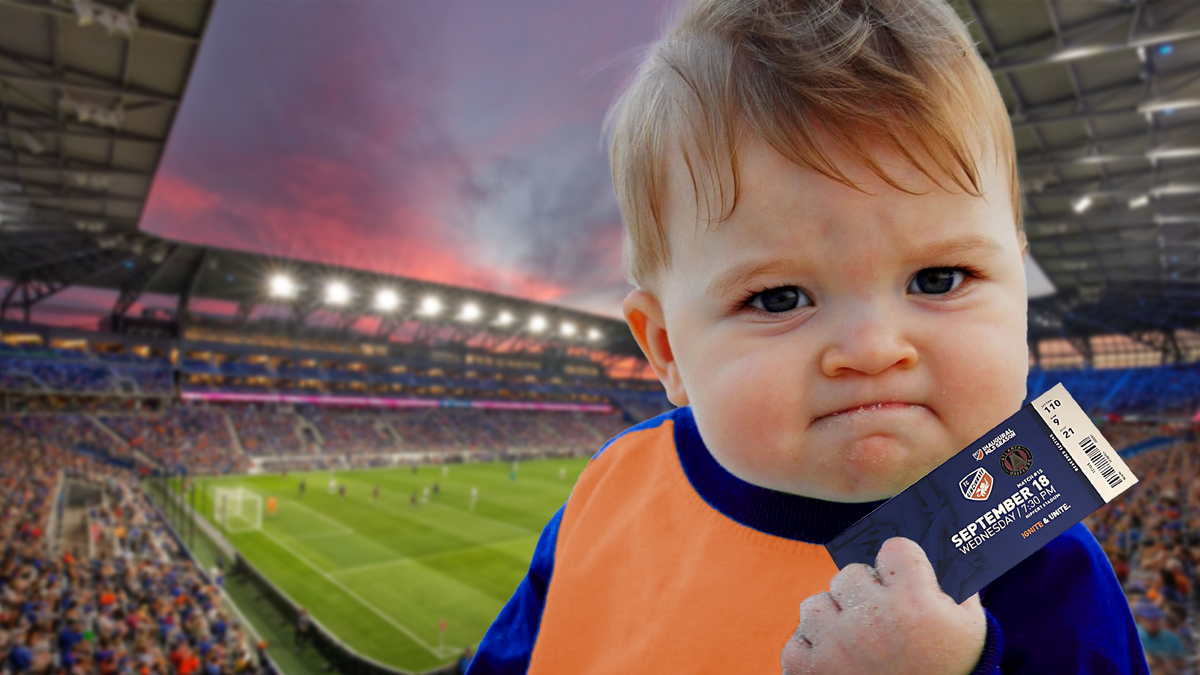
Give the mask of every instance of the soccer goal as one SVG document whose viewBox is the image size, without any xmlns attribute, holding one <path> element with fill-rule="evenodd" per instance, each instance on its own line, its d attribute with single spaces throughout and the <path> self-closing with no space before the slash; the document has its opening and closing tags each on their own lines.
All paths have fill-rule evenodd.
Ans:
<svg viewBox="0 0 1200 675">
<path fill-rule="evenodd" d="M 228 488 L 216 487 L 213 491 L 213 517 L 216 523 L 228 532 L 234 533 L 261 529 L 262 521 L 262 502 L 261 497 L 251 491 L 241 487 L 235 488 Z"/>
</svg>

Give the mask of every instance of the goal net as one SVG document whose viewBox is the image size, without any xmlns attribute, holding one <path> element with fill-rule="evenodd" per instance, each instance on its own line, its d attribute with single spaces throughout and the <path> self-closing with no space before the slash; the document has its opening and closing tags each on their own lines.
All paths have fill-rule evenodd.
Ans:
<svg viewBox="0 0 1200 675">
<path fill-rule="evenodd" d="M 245 488 L 227 488 L 215 487 L 213 493 L 213 515 L 215 522 L 227 531 L 234 533 L 260 529 L 262 524 L 262 501 L 260 496 Z"/>
</svg>

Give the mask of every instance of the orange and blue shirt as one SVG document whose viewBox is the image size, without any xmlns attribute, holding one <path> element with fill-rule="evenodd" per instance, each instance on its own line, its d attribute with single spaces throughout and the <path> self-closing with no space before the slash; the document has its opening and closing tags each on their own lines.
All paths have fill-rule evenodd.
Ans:
<svg viewBox="0 0 1200 675">
<path fill-rule="evenodd" d="M 720 466 L 705 447 L 688 406 L 636 425 L 606 443 L 586 467 L 568 500 L 543 530 L 527 575 L 486 634 L 468 672 L 472 675 L 614 674 L 670 672 L 779 673 L 781 649 L 799 624 L 799 606 L 806 597 L 825 591 L 838 570 L 823 545 L 883 502 L 835 503 L 769 490 L 740 480 Z M 1148 670 L 1131 612 L 1109 562 L 1091 533 L 1079 523 L 980 591 L 988 626 L 985 647 L 974 673 L 1113 673 L 1148 674 Z"/>
</svg>

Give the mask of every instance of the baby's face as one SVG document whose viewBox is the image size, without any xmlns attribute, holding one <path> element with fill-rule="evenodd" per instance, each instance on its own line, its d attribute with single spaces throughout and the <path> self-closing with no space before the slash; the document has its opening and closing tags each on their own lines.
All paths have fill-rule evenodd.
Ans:
<svg viewBox="0 0 1200 675">
<path fill-rule="evenodd" d="M 981 162 L 985 199 L 945 191 L 895 155 L 881 154 L 879 160 L 894 180 L 924 195 L 905 194 L 835 153 L 840 169 L 872 194 L 867 195 L 791 163 L 752 134 L 739 149 L 742 195 L 731 219 L 709 230 L 697 224 L 697 208 L 686 168 L 677 163 L 670 176 L 673 186 L 666 213 L 672 250 L 671 264 L 655 289 L 681 389 L 674 397 L 691 404 L 701 434 L 718 463 L 744 481 L 777 490 L 837 501 L 867 501 L 893 496 L 1019 409 L 1027 391 L 1026 292 L 1022 255 L 1005 181 L 988 162 Z"/>
</svg>

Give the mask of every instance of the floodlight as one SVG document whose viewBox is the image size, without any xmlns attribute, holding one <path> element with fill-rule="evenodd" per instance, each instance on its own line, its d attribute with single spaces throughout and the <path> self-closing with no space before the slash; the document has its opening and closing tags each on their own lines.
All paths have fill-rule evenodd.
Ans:
<svg viewBox="0 0 1200 675">
<path fill-rule="evenodd" d="M 1128 202 L 1129 209 L 1136 209 L 1144 207 L 1148 205 L 1150 200 L 1149 195 L 1140 195 L 1142 196 L 1135 197 Z"/>
<path fill-rule="evenodd" d="M 529 329 L 533 332 L 540 332 L 546 329 L 548 324 L 544 317 L 535 315 L 530 319 Z"/>
<path fill-rule="evenodd" d="M 269 281 L 269 289 L 271 297 L 284 298 L 290 298 L 295 296 L 297 289 L 295 284 L 290 278 L 285 275 L 280 274 L 272 277 Z"/>
<path fill-rule="evenodd" d="M 496 324 L 500 326 L 504 326 L 511 325 L 515 320 L 514 316 L 510 312 L 506 311 L 502 311 L 498 316 Z"/>
<path fill-rule="evenodd" d="M 399 297 L 395 291 L 390 289 L 381 289 L 376 293 L 374 305 L 375 309 L 381 311 L 391 311 L 396 309 L 399 305 L 400 301 Z"/>
<path fill-rule="evenodd" d="M 329 283 L 326 288 L 325 299 L 327 303 L 335 305 L 344 305 L 349 301 L 351 293 L 349 287 L 343 282 L 335 281 Z"/>
<path fill-rule="evenodd" d="M 560 327 L 560 331 L 563 336 L 568 337 L 575 335 L 576 331 L 575 325 L 569 322 L 563 322 Z"/>
<path fill-rule="evenodd" d="M 587 333 L 587 339 L 592 341 L 600 339 L 602 337 L 602 333 L 596 328 L 590 328 Z"/>
<path fill-rule="evenodd" d="M 437 298 L 430 296 L 423 298 L 420 308 L 420 313 L 427 316 L 434 316 L 440 313 L 442 307 L 441 303 Z"/>
<path fill-rule="evenodd" d="M 482 312 L 478 305 L 474 303 L 469 302 L 464 304 L 459 315 L 459 319 L 465 321 L 476 321 L 482 314 Z"/>
<path fill-rule="evenodd" d="M 1086 211 L 1092 205 L 1092 200 L 1090 196 L 1085 196 L 1072 204 L 1072 208 L 1076 213 L 1080 214 Z"/>
</svg>

